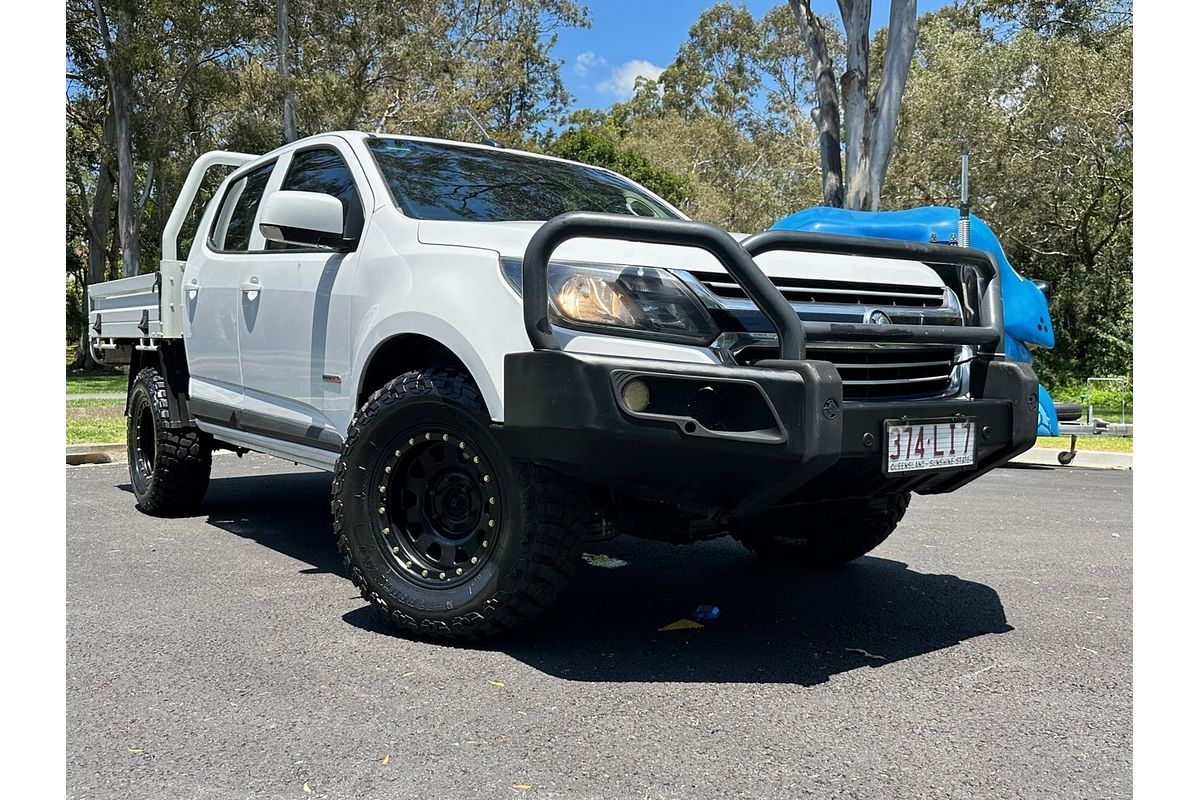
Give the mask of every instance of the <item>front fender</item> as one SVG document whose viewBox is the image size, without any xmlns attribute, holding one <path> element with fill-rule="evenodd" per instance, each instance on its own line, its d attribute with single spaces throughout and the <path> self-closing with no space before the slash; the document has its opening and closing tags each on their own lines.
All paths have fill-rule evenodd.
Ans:
<svg viewBox="0 0 1200 800">
<path fill-rule="evenodd" d="M 409 334 L 421 335 L 438 342 L 452 352 L 466 367 L 479 389 L 491 418 L 498 422 L 503 420 L 503 404 L 502 387 L 494 371 L 490 369 L 485 360 L 460 331 L 443 319 L 422 312 L 409 311 L 392 314 L 379 320 L 368 328 L 357 345 L 355 361 L 353 367 L 353 396 L 357 397 L 370 360 L 382 344 L 394 337 Z"/>
</svg>

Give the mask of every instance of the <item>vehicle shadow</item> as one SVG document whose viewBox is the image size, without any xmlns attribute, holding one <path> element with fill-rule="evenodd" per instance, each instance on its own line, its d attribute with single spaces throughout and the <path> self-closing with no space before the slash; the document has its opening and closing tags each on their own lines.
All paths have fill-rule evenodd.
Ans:
<svg viewBox="0 0 1200 800">
<path fill-rule="evenodd" d="M 950 647 L 973 637 L 1010 631 L 1000 598 L 992 588 L 951 575 L 921 573 L 896 560 L 868 556 L 835 570 L 805 570 L 764 564 L 731 539 L 724 539 L 683 547 L 632 540 L 592 546 L 599 551 L 629 562 L 624 568 L 600 569 L 582 563 L 567 598 L 542 624 L 495 647 L 548 674 L 579 681 L 755 682 L 813 685 L 827 681 L 831 675 L 865 666 L 876 667 Z M 702 628 L 661 629 L 685 618 L 700 605 L 718 605 L 721 614 Z"/>
<path fill-rule="evenodd" d="M 867 556 L 837 570 L 808 570 L 766 565 L 728 538 L 686 546 L 624 538 L 585 545 L 585 551 L 627 562 L 611 569 L 580 562 L 572 585 L 557 607 L 527 629 L 472 647 L 505 653 L 547 674 L 577 681 L 765 682 L 816 685 L 833 675 L 866 666 L 876 667 L 944 649 L 974 637 L 1010 631 L 1001 599 L 991 587 L 950 575 L 923 573 L 893 559 Z M 331 533 L 328 505 L 329 475 L 322 473 L 296 473 L 213 479 L 204 505 L 209 524 L 312 565 L 300 572 L 346 574 Z M 382 635 L 401 635 L 365 605 L 343 616 L 352 625 Z M 660 629 L 684 619 L 701 604 L 720 607 L 719 616 L 697 628 Z M 896 536 L 902 539 L 912 528 L 902 525 Z"/>
<path fill-rule="evenodd" d="M 331 524 L 330 503 L 331 474 L 323 472 L 300 473 L 267 474 L 211 479 L 202 509 L 208 524 L 257 543 L 295 559 L 307 562 L 312 567 L 299 570 L 304 574 L 333 573 L 349 578 L 337 550 Z"/>
</svg>

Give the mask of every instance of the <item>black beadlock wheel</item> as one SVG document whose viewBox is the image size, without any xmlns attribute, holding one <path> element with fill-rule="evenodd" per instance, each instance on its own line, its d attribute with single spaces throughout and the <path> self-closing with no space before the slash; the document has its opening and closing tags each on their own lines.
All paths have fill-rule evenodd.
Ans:
<svg viewBox="0 0 1200 800">
<path fill-rule="evenodd" d="M 905 513 L 911 498 L 911 493 L 904 492 L 871 499 L 818 504 L 811 507 L 769 512 L 759 517 L 736 520 L 731 534 L 747 548 L 768 562 L 809 567 L 829 567 L 841 565 L 865 555 L 878 546 L 895 530 Z"/>
<path fill-rule="evenodd" d="M 166 380 L 154 368 L 148 367 L 139 372 L 130 387 L 127 426 L 127 451 L 131 485 L 140 511 L 157 516 L 176 516 L 194 513 L 201 504 L 208 485 L 211 469 L 211 438 L 193 426 L 171 426 Z"/>
<path fill-rule="evenodd" d="M 347 569 L 364 597 L 386 618 L 404 630 L 428 637 L 467 640 L 498 634 L 528 622 L 555 602 L 579 559 L 581 512 L 570 482 L 547 469 L 511 462 L 494 436 L 480 393 L 466 374 L 447 366 L 405 373 L 374 393 L 355 416 L 335 470 L 332 504 L 334 527 Z"/>
</svg>

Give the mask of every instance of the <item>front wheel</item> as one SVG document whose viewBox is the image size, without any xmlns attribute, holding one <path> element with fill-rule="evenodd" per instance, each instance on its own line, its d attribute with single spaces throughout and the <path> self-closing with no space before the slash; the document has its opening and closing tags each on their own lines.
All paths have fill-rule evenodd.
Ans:
<svg viewBox="0 0 1200 800">
<path fill-rule="evenodd" d="M 912 495 L 906 492 L 865 500 L 843 501 L 772 512 L 759 517 L 735 521 L 732 533 L 746 547 L 768 562 L 811 567 L 827 567 L 840 565 L 863 556 L 881 544 L 895 529 L 904 515 Z"/>
<path fill-rule="evenodd" d="M 194 426 L 171 426 L 166 381 L 156 369 L 147 366 L 138 373 L 131 385 L 128 404 L 127 449 L 130 477 L 137 508 L 145 513 L 157 516 L 179 516 L 197 511 L 207 489 L 211 470 L 211 439 Z"/>
<path fill-rule="evenodd" d="M 452 368 L 438 367 L 405 373 L 378 390 L 355 416 L 335 471 L 332 505 L 337 542 L 351 577 L 363 595 L 383 616 L 403 629 L 430 638 L 466 640 L 497 634 L 524 624 L 552 605 L 565 586 L 579 558 L 580 509 L 567 480 L 543 468 L 511 462 L 492 433 L 482 398 L 468 376 Z"/>
</svg>

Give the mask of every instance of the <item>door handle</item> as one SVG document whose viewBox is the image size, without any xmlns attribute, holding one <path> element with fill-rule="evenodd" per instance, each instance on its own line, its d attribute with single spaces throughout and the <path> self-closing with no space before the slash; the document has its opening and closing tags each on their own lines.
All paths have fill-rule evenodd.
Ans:
<svg viewBox="0 0 1200 800">
<path fill-rule="evenodd" d="M 185 293 L 191 298 L 195 298 L 200 290 L 200 285 L 196 279 L 193 279 L 187 283 L 185 287 Z"/>
<path fill-rule="evenodd" d="M 241 291 L 248 296 L 248 299 L 255 300 L 262 287 L 258 277 L 254 276 L 241 284 Z"/>
</svg>

